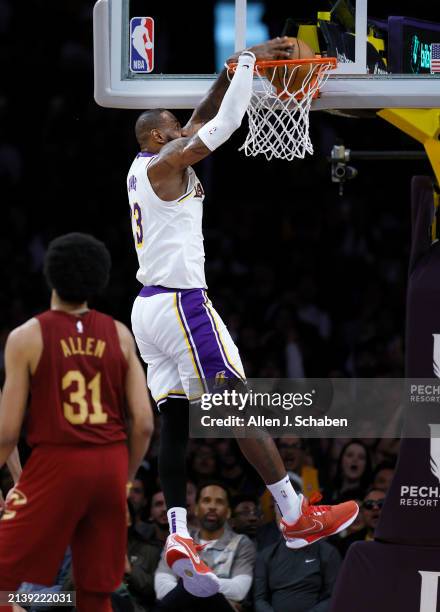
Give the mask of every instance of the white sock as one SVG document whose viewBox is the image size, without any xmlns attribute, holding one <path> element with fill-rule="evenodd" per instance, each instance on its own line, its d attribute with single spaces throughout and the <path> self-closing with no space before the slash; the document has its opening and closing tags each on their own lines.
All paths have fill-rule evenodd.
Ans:
<svg viewBox="0 0 440 612">
<path fill-rule="evenodd" d="M 170 534 L 176 534 L 182 537 L 186 538 L 190 538 L 187 526 L 187 510 L 182 507 L 173 507 L 167 511 L 167 515 L 169 524 Z"/>
<path fill-rule="evenodd" d="M 286 522 L 292 523 L 297 521 L 301 513 L 301 508 L 300 499 L 294 489 L 288 476 L 287 475 L 282 479 L 275 483 L 266 485 L 278 506 L 278 507 L 283 518 Z"/>
</svg>

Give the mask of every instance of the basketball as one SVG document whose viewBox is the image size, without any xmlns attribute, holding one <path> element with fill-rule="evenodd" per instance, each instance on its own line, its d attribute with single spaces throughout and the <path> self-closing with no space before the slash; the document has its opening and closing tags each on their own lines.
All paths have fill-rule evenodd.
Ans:
<svg viewBox="0 0 440 612">
<path fill-rule="evenodd" d="M 282 65 L 275 67 L 265 68 L 265 77 L 271 82 L 278 92 L 282 92 L 285 89 L 291 93 L 299 91 L 304 83 L 313 67 L 311 63 L 307 63 L 302 65 Z M 294 44 L 291 59 L 303 59 L 315 57 L 315 53 L 302 39 L 291 37 L 288 39 Z"/>
</svg>

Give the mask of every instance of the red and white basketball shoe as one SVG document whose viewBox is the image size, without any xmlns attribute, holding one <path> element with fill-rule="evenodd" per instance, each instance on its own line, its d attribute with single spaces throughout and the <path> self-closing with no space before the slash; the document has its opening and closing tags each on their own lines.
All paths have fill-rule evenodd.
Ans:
<svg viewBox="0 0 440 612">
<path fill-rule="evenodd" d="M 198 597 L 208 597 L 215 594 L 219 591 L 220 583 L 218 578 L 208 566 L 202 561 L 198 553 L 205 547 L 202 545 L 196 545 L 192 538 L 184 538 L 176 534 L 172 534 L 168 536 L 165 547 L 165 559 L 167 564 L 177 576 L 182 578 L 185 590 Z"/>
<path fill-rule="evenodd" d="M 287 547 L 294 549 L 302 548 L 321 539 L 332 535 L 338 533 L 348 527 L 357 517 L 359 510 L 358 505 L 353 501 L 345 502 L 334 506 L 316 505 L 311 505 L 322 499 L 319 494 L 311 497 L 310 500 L 303 496 L 301 502 L 301 514 L 298 520 L 294 523 L 288 523 L 281 518 L 280 529 L 286 540 Z"/>
</svg>

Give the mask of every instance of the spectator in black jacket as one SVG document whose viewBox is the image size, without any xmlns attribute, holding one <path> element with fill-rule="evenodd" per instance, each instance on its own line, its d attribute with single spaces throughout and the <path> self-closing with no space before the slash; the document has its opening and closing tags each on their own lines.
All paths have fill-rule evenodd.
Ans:
<svg viewBox="0 0 440 612">
<path fill-rule="evenodd" d="M 372 486 L 367 493 L 362 502 L 361 511 L 365 527 L 352 533 L 338 542 L 337 538 L 334 540 L 335 544 L 344 558 L 348 549 L 353 542 L 360 541 L 368 541 L 374 539 L 374 532 L 379 521 L 381 512 L 385 499 L 385 491 Z"/>
<path fill-rule="evenodd" d="M 255 541 L 258 529 L 262 526 L 262 513 L 258 499 L 255 495 L 243 493 L 245 494 L 235 496 L 232 500 L 231 505 L 232 516 L 230 520 L 230 524 L 234 531 L 239 534 L 245 534 L 253 541 Z"/>
<path fill-rule="evenodd" d="M 330 598 L 340 567 L 341 559 L 337 550 L 325 541 L 321 540 L 301 549 L 295 550 L 286 547 L 281 534 L 279 540 L 259 553 L 256 564 L 254 580 L 254 604 L 255 612 L 327 612 L 330 607 Z M 278 523 L 280 518 L 277 512 Z"/>
<path fill-rule="evenodd" d="M 145 542 L 136 530 L 134 526 L 135 511 L 128 500 L 129 518 L 127 552 L 125 564 L 124 585 L 128 590 L 133 607 L 136 612 L 140 612 L 146 610 L 150 610 L 155 601 L 154 580 L 154 574 L 160 559 L 160 549 L 152 544 Z"/>
</svg>

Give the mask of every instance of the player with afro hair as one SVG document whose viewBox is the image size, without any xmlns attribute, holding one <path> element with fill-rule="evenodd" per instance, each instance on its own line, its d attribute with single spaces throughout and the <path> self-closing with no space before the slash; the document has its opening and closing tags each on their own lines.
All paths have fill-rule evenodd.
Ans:
<svg viewBox="0 0 440 612">
<path fill-rule="evenodd" d="M 102 291 L 108 283 L 111 265 L 111 259 L 110 254 L 105 245 L 91 235 L 74 232 L 55 238 L 49 245 L 45 260 L 44 273 L 48 284 L 51 289 L 55 290 L 61 300 L 74 304 L 81 304 Z"/>
</svg>

